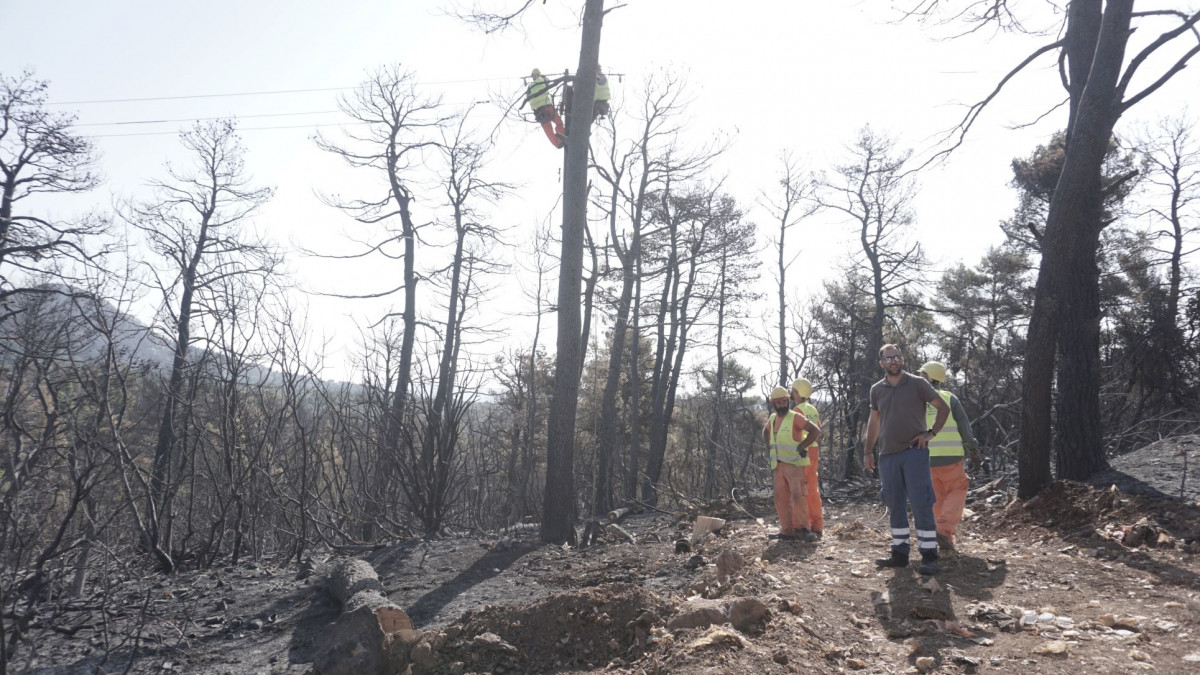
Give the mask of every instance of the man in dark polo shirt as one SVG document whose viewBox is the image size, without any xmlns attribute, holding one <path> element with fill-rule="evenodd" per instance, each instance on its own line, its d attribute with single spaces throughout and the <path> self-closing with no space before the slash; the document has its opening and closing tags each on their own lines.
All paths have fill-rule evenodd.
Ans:
<svg viewBox="0 0 1200 675">
<path fill-rule="evenodd" d="M 876 467 L 873 452 L 876 441 L 883 438 L 879 461 L 882 500 L 887 505 L 892 536 L 891 557 L 875 560 L 877 565 L 896 568 L 908 566 L 910 553 L 908 507 L 911 503 L 922 561 L 918 569 L 921 574 L 935 574 L 939 568 L 936 523 L 933 511 L 934 495 L 927 445 L 947 421 L 949 407 L 928 382 L 903 370 L 903 355 L 895 344 L 886 344 L 879 351 L 879 363 L 886 375 L 870 389 L 870 417 L 863 456 L 864 466 L 869 473 Z M 926 403 L 938 409 L 933 427 L 926 427 Z"/>
</svg>

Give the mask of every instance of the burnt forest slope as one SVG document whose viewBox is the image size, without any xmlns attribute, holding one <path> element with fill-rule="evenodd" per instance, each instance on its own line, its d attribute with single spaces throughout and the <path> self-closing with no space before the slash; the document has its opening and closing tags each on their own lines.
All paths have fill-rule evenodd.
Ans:
<svg viewBox="0 0 1200 675">
<path fill-rule="evenodd" d="M 406 636 L 424 649 L 412 673 L 1052 673 L 1200 673 L 1200 515 L 1195 486 L 1168 465 L 1195 448 L 1195 437 L 1184 437 L 1125 456 L 1093 484 L 1055 483 L 1029 502 L 1017 501 L 1005 481 L 974 482 L 957 554 L 945 557 L 933 582 L 919 577 L 913 568 L 881 571 L 872 564 L 889 546 L 885 513 L 868 481 L 828 486 L 824 539 L 805 544 L 772 540 L 774 515 L 768 495 L 670 514 L 655 512 L 628 515 L 585 549 L 539 544 L 535 530 L 405 542 L 360 553 L 377 570 L 389 599 L 407 611 L 417 631 Z M 176 672 L 197 673 L 309 673 L 321 639 L 340 612 L 324 590 L 324 577 L 338 556 L 328 555 L 309 569 L 277 569 L 264 562 L 163 577 L 132 574 L 95 608 L 38 633 L 34 649 L 17 656 L 16 673 Z M 717 533 L 693 538 L 693 523 L 700 514 L 727 520 Z"/>
</svg>

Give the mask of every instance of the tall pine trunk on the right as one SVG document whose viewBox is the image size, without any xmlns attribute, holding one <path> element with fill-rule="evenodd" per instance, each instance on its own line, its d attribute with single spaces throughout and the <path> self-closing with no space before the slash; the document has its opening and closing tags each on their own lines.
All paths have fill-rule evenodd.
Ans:
<svg viewBox="0 0 1200 675">
<path fill-rule="evenodd" d="M 1117 90 L 1131 18 L 1133 0 L 1110 0 L 1104 8 L 1099 0 L 1076 0 L 1070 3 L 1065 43 L 1071 104 L 1063 168 L 1050 203 L 1024 363 L 1022 425 L 1018 463 L 1020 475 L 1018 494 L 1024 499 L 1035 495 L 1051 478 L 1050 468 L 1052 383 L 1058 345 L 1062 343 L 1063 363 L 1059 385 L 1058 455 L 1059 471 L 1077 472 L 1103 463 L 1098 402 L 1099 370 L 1093 363 L 1098 359 L 1098 299 L 1094 309 L 1092 298 L 1099 290 L 1083 288 L 1094 275 L 1096 244 L 1103 216 L 1102 166 L 1114 125 L 1120 114 L 1120 97 Z M 1092 330 L 1097 331 L 1095 341 L 1089 337 Z"/>
</svg>

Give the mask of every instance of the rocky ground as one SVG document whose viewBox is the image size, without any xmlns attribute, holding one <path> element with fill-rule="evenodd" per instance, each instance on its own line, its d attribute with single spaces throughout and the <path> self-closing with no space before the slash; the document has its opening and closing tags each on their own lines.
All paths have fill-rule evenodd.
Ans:
<svg viewBox="0 0 1200 675">
<path fill-rule="evenodd" d="M 1197 437 L 1164 440 L 1114 462 L 1114 470 L 1086 485 L 1058 482 L 1028 503 L 1012 499 L 1009 485 L 977 481 L 957 554 L 946 558 L 934 581 L 922 580 L 913 568 L 878 571 L 871 561 L 887 551 L 886 516 L 867 482 L 829 486 L 825 538 L 810 545 L 772 540 L 772 509 L 766 496 L 705 509 L 728 522 L 717 532 L 691 542 L 697 510 L 675 514 L 652 512 L 628 516 L 619 524 L 635 543 L 616 530 L 606 530 L 594 545 L 580 549 L 541 545 L 534 531 L 400 543 L 362 555 L 376 568 L 391 600 L 407 610 L 425 646 L 424 672 L 593 673 L 916 673 L 1032 672 L 1055 673 L 1200 672 L 1200 481 L 1182 476 L 1183 461 L 1197 461 Z M 137 577 L 114 588 L 103 606 L 66 629 L 45 630 L 15 664 L 17 673 L 177 672 L 200 673 L 303 673 L 310 670 L 319 638 L 340 612 L 323 591 L 323 575 L 334 555 L 308 569 L 247 565 L 157 579 Z"/>
</svg>

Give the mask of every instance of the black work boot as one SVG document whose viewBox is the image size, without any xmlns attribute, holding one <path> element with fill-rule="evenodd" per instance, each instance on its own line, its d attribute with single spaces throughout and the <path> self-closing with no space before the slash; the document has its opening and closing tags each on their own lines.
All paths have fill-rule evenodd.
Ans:
<svg viewBox="0 0 1200 675">
<path fill-rule="evenodd" d="M 938 561 L 938 554 L 936 550 L 922 551 L 922 561 L 918 568 L 919 575 L 932 575 L 937 573 L 939 568 Z"/>
<path fill-rule="evenodd" d="M 876 559 L 875 564 L 881 567 L 885 567 L 900 568 L 907 567 L 909 563 L 908 555 L 899 553 L 896 549 L 892 549 L 890 557 L 886 558 Z"/>
</svg>

